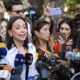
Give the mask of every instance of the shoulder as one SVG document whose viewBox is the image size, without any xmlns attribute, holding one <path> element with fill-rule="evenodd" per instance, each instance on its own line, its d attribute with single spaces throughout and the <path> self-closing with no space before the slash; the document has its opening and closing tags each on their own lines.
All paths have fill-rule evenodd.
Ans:
<svg viewBox="0 0 80 80">
<path fill-rule="evenodd" d="M 8 63 L 8 65 L 9 65 L 13 68 L 14 67 L 14 63 L 15 57 L 18 52 L 17 48 L 15 47 L 14 47 L 9 50 L 7 50 L 7 56 L 5 58 Z"/>
<path fill-rule="evenodd" d="M 34 55 L 32 56 L 36 56 L 36 48 L 32 43 L 28 43 L 28 52 L 32 54 Z"/>
<path fill-rule="evenodd" d="M 18 51 L 16 47 L 14 47 L 9 50 L 7 50 L 7 53 L 10 54 L 16 54 Z"/>
<path fill-rule="evenodd" d="M 28 49 L 36 49 L 36 48 L 32 43 L 28 43 Z"/>
</svg>

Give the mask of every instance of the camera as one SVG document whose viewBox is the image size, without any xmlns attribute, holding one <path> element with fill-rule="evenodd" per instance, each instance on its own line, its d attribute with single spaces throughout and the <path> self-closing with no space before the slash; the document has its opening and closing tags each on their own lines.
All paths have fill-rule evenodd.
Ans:
<svg viewBox="0 0 80 80">
<path fill-rule="evenodd" d="M 69 80 L 73 77 L 71 76 L 74 76 L 74 74 L 70 72 L 72 71 L 69 71 L 69 69 L 62 65 L 60 65 L 57 67 L 56 68 L 56 64 L 59 64 L 57 61 L 59 58 L 51 56 L 52 55 L 47 54 L 47 50 L 46 53 L 39 49 L 37 51 L 39 54 L 38 59 L 36 63 L 36 68 L 39 73 L 39 75 L 37 79 L 35 80 L 48 80 L 48 79 L 53 80 Z M 67 51 L 63 50 L 61 55 L 61 59 L 63 59 L 64 55 L 62 54 Z M 64 46 L 63 47 L 64 49 Z M 75 68 L 74 67 L 74 69 L 75 69 Z M 56 79 L 56 78 L 57 78 L 58 79 Z M 79 79 L 80 79 L 80 78 L 79 77 Z"/>
<path fill-rule="evenodd" d="M 33 21 L 37 19 L 36 11 L 36 7 L 32 6 L 30 7 L 29 7 L 28 11 L 29 9 L 29 18 Z"/>
</svg>

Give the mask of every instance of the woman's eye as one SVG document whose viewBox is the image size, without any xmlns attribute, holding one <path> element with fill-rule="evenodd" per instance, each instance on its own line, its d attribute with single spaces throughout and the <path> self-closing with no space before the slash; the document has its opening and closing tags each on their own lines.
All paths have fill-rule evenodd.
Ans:
<svg viewBox="0 0 80 80">
<path fill-rule="evenodd" d="M 49 29 L 45 28 L 44 31 L 47 31 Z"/>
<path fill-rule="evenodd" d="M 60 28 L 60 30 L 64 30 L 64 28 Z"/>
<path fill-rule="evenodd" d="M 66 32 L 67 31 L 70 29 L 66 28 Z"/>
<path fill-rule="evenodd" d="M 28 29 L 26 28 L 28 27 L 24 26 L 25 29 Z"/>
<path fill-rule="evenodd" d="M 16 29 L 20 29 L 18 26 Z"/>
</svg>

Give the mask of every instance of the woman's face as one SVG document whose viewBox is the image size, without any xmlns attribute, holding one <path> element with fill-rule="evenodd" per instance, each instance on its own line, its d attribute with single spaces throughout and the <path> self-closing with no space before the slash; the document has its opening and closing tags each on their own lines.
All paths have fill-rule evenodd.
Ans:
<svg viewBox="0 0 80 80">
<path fill-rule="evenodd" d="M 71 29 L 69 25 L 65 23 L 63 23 L 60 28 L 59 31 L 61 33 L 65 34 L 66 38 L 67 40 L 68 38 L 69 37 L 71 33 Z"/>
<path fill-rule="evenodd" d="M 49 28 L 50 30 L 50 26 L 51 25 L 47 24 L 43 26 L 38 33 L 38 38 L 41 40 L 48 41 L 50 37 L 50 33 Z"/>
<path fill-rule="evenodd" d="M 6 37 L 6 33 L 7 23 L 6 21 L 2 21 L 0 27 L 0 34 L 3 40 L 4 41 Z"/>
<path fill-rule="evenodd" d="M 14 41 L 24 42 L 27 36 L 27 28 L 25 23 L 22 19 L 18 19 L 13 23 L 12 28 L 12 29 L 8 31 L 9 35 L 12 36 Z"/>
</svg>

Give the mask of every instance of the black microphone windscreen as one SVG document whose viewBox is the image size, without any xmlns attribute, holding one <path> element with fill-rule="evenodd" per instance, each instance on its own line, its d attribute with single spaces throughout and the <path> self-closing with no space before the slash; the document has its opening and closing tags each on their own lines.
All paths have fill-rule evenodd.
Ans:
<svg viewBox="0 0 80 80">
<path fill-rule="evenodd" d="M 33 60 L 33 55 L 30 53 L 26 53 L 25 56 L 25 64 L 27 65 L 31 65 Z"/>
</svg>

